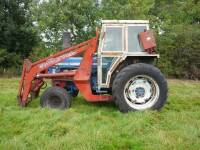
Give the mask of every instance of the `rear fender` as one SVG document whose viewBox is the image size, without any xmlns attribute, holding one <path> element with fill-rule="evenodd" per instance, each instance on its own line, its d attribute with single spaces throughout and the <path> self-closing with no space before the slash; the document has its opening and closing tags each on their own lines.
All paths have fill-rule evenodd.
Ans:
<svg viewBox="0 0 200 150">
<path fill-rule="evenodd" d="M 138 63 L 144 63 L 153 64 L 154 60 L 157 58 L 159 58 L 159 54 L 146 54 L 144 53 L 140 55 L 136 54 L 138 55 L 131 54 L 133 55 L 128 55 L 124 54 L 120 57 L 118 58 L 116 62 L 112 64 L 112 65 L 108 71 L 107 76 L 106 83 L 102 83 L 102 82 L 103 81 L 99 80 L 101 77 L 102 72 L 98 73 L 98 80 L 99 85 L 98 87 L 99 89 L 104 88 L 108 88 L 112 87 L 112 83 L 113 79 L 116 75 L 116 73 L 120 71 L 123 68 L 128 65 Z"/>
</svg>

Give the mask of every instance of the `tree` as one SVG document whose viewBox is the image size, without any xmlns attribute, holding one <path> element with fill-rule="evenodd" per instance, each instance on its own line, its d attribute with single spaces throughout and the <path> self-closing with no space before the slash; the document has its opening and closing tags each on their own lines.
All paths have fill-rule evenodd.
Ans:
<svg viewBox="0 0 200 150">
<path fill-rule="evenodd" d="M 59 1 L 57 0 L 45 1 L 41 2 L 36 0 L 34 3 L 32 8 L 35 13 L 34 16 L 35 23 L 37 21 L 39 33 L 40 31 L 41 40 L 43 40 L 48 48 L 53 49 L 61 49 L 62 34 L 65 30 L 71 33 L 73 39 L 72 39 L 74 43 L 78 43 L 87 39 L 94 35 L 95 27 L 95 23 L 97 19 L 98 21 L 98 15 L 97 6 L 96 6 L 94 1 L 92 0 L 63 0 Z"/>
<path fill-rule="evenodd" d="M 34 30 L 32 23 L 31 17 L 31 13 L 29 9 L 30 0 L 18 0 L 14 1 L 10 0 L 1 0 L 0 3 L 0 21 L 1 19 L 0 28 L 0 49 L 1 57 L 0 61 L 1 67 L 10 67 L 14 65 L 19 62 L 20 58 L 27 58 L 32 50 L 33 47 L 36 43 L 36 33 Z M 12 63 L 14 62 L 12 61 L 16 62 L 17 63 Z"/>
<path fill-rule="evenodd" d="M 154 0 L 116 0 L 102 0 L 101 7 L 100 7 L 102 14 L 102 19 L 111 19 L 128 20 L 136 20 L 149 19 L 149 11 L 154 5 Z"/>
<path fill-rule="evenodd" d="M 161 55 L 161 58 L 158 64 L 161 69 L 165 72 L 165 74 L 183 78 L 198 79 L 200 78 L 200 48 L 199 41 L 200 34 L 199 30 L 200 24 L 200 1 L 196 0 L 188 0 L 184 1 L 180 0 L 156 0 L 154 6 L 150 12 L 152 16 L 153 20 L 154 27 L 159 30 L 162 29 L 163 33 L 164 34 L 158 35 L 158 50 Z"/>
</svg>

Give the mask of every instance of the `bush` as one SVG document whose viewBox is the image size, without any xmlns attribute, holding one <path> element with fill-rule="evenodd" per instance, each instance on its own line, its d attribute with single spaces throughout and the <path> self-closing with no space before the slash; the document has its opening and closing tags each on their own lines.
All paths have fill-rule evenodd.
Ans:
<svg viewBox="0 0 200 150">
<path fill-rule="evenodd" d="M 4 68 L 0 67 L 0 77 L 14 77 L 19 76 L 17 77 L 21 76 L 21 67 L 17 66 L 19 67 Z"/>
<path fill-rule="evenodd" d="M 174 26 L 174 27 L 169 33 L 165 33 L 164 35 L 159 36 L 158 41 L 158 49 L 161 55 L 161 59 L 158 65 L 163 71 L 166 75 L 180 78 L 195 79 L 200 79 L 200 33 L 198 24 L 197 26 L 193 25 L 183 26 L 177 25 L 179 26 Z"/>
<path fill-rule="evenodd" d="M 0 76 L 15 76 L 20 74 L 20 68 L 22 67 L 20 67 L 22 63 L 22 59 L 21 61 L 20 56 L 15 53 L 9 53 L 4 49 L 0 49 Z"/>
</svg>

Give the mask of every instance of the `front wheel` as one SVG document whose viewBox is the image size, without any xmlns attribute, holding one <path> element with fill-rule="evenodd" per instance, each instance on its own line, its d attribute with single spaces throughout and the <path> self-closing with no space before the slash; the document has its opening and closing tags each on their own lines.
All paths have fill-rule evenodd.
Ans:
<svg viewBox="0 0 200 150">
<path fill-rule="evenodd" d="M 71 105 L 71 97 L 69 93 L 64 89 L 60 87 L 54 86 L 52 87 L 51 87 L 46 90 L 45 90 L 40 99 L 40 103 L 41 107 L 45 107 L 59 109 L 68 109 Z"/>
<path fill-rule="evenodd" d="M 139 64 L 133 64 L 126 67 L 119 72 L 115 78 L 112 89 L 113 96 L 115 100 L 116 105 L 118 106 L 120 111 L 125 112 L 136 110 L 156 109 L 158 110 L 162 108 L 165 103 L 167 99 L 167 94 L 168 90 L 167 87 L 167 83 L 164 77 L 160 71 L 160 70 L 155 67 L 152 65 L 141 63 L 137 63 Z"/>
</svg>

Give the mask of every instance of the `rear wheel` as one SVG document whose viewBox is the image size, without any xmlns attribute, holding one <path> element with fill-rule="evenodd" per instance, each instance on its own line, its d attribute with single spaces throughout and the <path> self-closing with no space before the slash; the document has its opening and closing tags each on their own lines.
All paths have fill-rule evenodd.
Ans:
<svg viewBox="0 0 200 150">
<path fill-rule="evenodd" d="M 40 103 L 41 107 L 46 107 L 50 108 L 63 109 L 69 108 L 71 105 L 71 97 L 69 93 L 64 89 L 60 87 L 54 86 L 52 87 L 51 87 L 46 90 L 45 90 L 40 99 Z"/>
<path fill-rule="evenodd" d="M 152 65 L 141 63 L 136 64 L 130 65 L 121 70 L 117 75 L 113 83 L 112 93 L 115 100 L 116 105 L 119 107 L 120 111 L 125 112 L 136 110 L 157 109 L 158 109 L 162 108 L 166 101 L 167 97 L 167 83 L 164 77 L 160 71 L 160 70 L 155 67 Z"/>
</svg>

